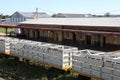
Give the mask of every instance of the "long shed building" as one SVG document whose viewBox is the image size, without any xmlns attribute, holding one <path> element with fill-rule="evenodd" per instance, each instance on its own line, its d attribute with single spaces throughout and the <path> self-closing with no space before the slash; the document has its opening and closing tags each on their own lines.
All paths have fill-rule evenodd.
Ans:
<svg viewBox="0 0 120 80">
<path fill-rule="evenodd" d="M 81 48 L 83 47 L 85 48 L 106 49 L 106 48 L 113 49 L 114 46 L 114 49 L 119 49 L 120 47 L 120 18 L 41 18 L 39 19 L 35 19 L 23 22 L 20 23 L 19 26 L 21 29 L 21 35 L 24 35 L 26 38 L 31 39 L 48 42 L 59 44 L 63 44 L 68 45 L 77 46 Z"/>
</svg>

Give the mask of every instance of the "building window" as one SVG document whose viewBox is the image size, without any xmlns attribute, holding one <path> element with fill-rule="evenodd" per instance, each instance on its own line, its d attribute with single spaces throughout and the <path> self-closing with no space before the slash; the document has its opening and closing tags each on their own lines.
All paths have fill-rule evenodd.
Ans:
<svg viewBox="0 0 120 80">
<path fill-rule="evenodd" d="M 13 22 L 11 17 L 10 21 Z"/>
<path fill-rule="evenodd" d="M 16 21 L 17 22 L 19 22 L 19 18 L 17 16 Z"/>
<path fill-rule="evenodd" d="M 14 22 L 14 16 L 12 19 L 12 22 Z"/>
<path fill-rule="evenodd" d="M 24 17 L 22 21 L 25 21 L 25 19 Z"/>
<path fill-rule="evenodd" d="M 22 18 L 20 16 L 19 18 L 19 22 L 22 22 Z"/>
<path fill-rule="evenodd" d="M 20 22 L 20 18 L 18 16 L 18 22 Z"/>
<path fill-rule="evenodd" d="M 16 22 L 18 22 L 18 18 L 16 18 Z"/>
</svg>

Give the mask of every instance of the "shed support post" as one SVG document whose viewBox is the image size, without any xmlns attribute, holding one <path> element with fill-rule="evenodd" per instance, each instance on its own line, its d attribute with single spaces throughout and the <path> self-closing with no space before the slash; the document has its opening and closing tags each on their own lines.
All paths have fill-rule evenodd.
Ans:
<svg viewBox="0 0 120 80">
<path fill-rule="evenodd" d="M 5 34 L 6 32 L 6 37 L 7 35 L 7 30 L 8 28 L 6 26 L 5 30 L 6 30 Z"/>
</svg>

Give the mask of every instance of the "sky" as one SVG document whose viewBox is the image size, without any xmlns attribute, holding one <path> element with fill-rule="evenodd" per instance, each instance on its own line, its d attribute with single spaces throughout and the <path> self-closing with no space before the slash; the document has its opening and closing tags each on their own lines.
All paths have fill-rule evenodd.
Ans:
<svg viewBox="0 0 120 80">
<path fill-rule="evenodd" d="M 0 6 L 0 14 L 11 15 L 15 12 L 17 11 L 26 12 L 34 12 L 38 7 L 38 11 L 41 12 L 45 12 L 51 15 L 51 14 L 58 13 L 84 13 L 99 14 L 104 14 L 108 12 L 110 12 L 112 14 L 120 14 L 120 0 L 1 0 L 0 3 L 1 3 Z"/>
</svg>

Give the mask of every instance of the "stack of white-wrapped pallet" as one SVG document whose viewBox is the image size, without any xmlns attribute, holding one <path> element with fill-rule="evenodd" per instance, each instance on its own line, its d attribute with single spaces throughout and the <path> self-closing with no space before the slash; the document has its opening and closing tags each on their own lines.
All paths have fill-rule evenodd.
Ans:
<svg viewBox="0 0 120 80">
<path fill-rule="evenodd" d="M 73 55 L 72 58 L 72 70 L 78 72 L 80 72 L 81 74 L 82 70 L 82 63 L 84 63 L 86 55 L 87 55 L 87 53 L 81 54 L 81 51 L 74 51 L 72 55 Z M 82 61 L 82 59 L 83 59 L 83 60 Z"/>
<path fill-rule="evenodd" d="M 13 40 L 15 41 L 11 41 L 10 44 L 10 52 L 12 55 L 16 55 L 17 57 L 17 55 L 22 56 L 23 52 L 23 46 L 25 45 L 22 44 L 23 40 Z"/>
<path fill-rule="evenodd" d="M 107 53 L 95 51 L 89 50 L 83 50 L 81 51 L 82 50 L 74 52 L 73 56 L 72 65 L 73 63 L 72 67 L 73 71 L 75 71 L 86 74 L 97 77 L 102 78 L 104 80 L 120 80 L 120 69 L 119 71 L 120 67 L 120 55 L 116 55 L 112 53 Z"/>
<path fill-rule="evenodd" d="M 37 51 L 37 50 L 38 47 L 36 46 L 40 45 L 40 42 L 31 41 L 27 40 L 19 40 L 21 41 L 11 42 L 11 54 L 18 56 L 25 57 L 26 58 L 37 59 L 36 55 L 37 56 L 39 57 L 40 52 Z M 42 57 L 43 57 L 43 56 L 42 55 Z"/>
<path fill-rule="evenodd" d="M 102 52 L 95 51 L 89 50 L 81 50 L 78 52 L 74 52 L 73 57 L 73 63 L 72 61 L 73 65 L 73 68 L 72 66 L 73 70 L 74 71 L 75 71 L 86 74 L 98 77 L 101 77 L 101 68 L 103 65 L 103 57 L 104 53 Z"/>
<path fill-rule="evenodd" d="M 113 62 L 114 60 L 113 67 L 113 80 L 120 80 L 120 54 L 119 57 L 115 58 L 114 58 Z"/>
<path fill-rule="evenodd" d="M 119 69 L 120 65 L 119 66 L 120 61 L 120 55 L 117 55 L 113 53 L 111 53 L 107 54 L 104 58 L 104 66 L 102 68 L 102 78 L 105 80 L 120 80 L 120 69 L 119 71 L 120 67 Z"/>
<path fill-rule="evenodd" d="M 101 77 L 101 69 L 103 66 L 104 61 L 103 60 L 105 53 L 104 52 L 94 51 L 89 51 L 91 52 L 90 57 L 90 61 L 89 59 L 90 62 L 88 63 L 91 63 L 91 74 L 92 76 Z"/>
<path fill-rule="evenodd" d="M 49 44 L 41 42 L 35 42 L 28 44 L 28 46 L 29 48 L 27 50 L 29 54 L 27 55 L 31 57 L 29 58 L 31 58 L 38 61 L 44 62 L 44 53 L 47 52 L 47 48 L 45 46 L 49 45 Z M 25 50 L 26 50 L 26 49 L 25 48 Z M 33 56 L 30 56 L 31 55 Z"/>
<path fill-rule="evenodd" d="M 87 68 L 89 68 L 91 64 L 87 64 L 88 58 L 89 53 L 88 50 L 79 50 L 81 51 L 77 51 L 73 52 L 72 63 L 72 68 L 75 72 L 76 71 L 83 73 L 89 74 L 90 72 L 91 71 Z M 84 66 L 84 67 L 83 68 L 83 66 Z"/>
<path fill-rule="evenodd" d="M 0 52 L 3 53 L 9 54 L 10 50 L 10 45 L 9 38 L 0 37 Z"/>
<path fill-rule="evenodd" d="M 69 66 L 73 67 L 72 66 L 72 52 L 76 50 L 78 50 L 78 48 L 74 47 L 60 45 L 47 43 L 41 42 L 32 41 L 26 40 L 18 40 L 20 41 L 11 42 L 11 54 L 16 55 L 22 57 L 28 58 L 33 60 L 40 61 L 44 63 L 50 64 L 56 67 L 62 68 L 63 69 Z"/>
<path fill-rule="evenodd" d="M 49 46 L 48 52 L 45 54 L 44 55 L 44 62 L 47 62 L 48 63 L 56 66 L 63 69 L 64 68 L 69 67 L 67 66 L 72 66 L 72 51 L 77 50 L 78 50 L 78 49 L 74 47 L 65 46 L 61 45 L 57 45 L 56 44 Z"/>
<path fill-rule="evenodd" d="M 101 77 L 105 80 L 112 80 L 112 76 L 113 68 L 112 69 L 113 65 L 113 58 L 117 57 L 111 54 L 108 54 L 104 56 L 104 64 L 102 68 L 102 76 Z"/>
<path fill-rule="evenodd" d="M 11 41 L 15 42 L 19 39 L 7 37 L 0 37 L 0 44 L 1 48 L 0 46 L 0 52 L 4 53 L 5 54 L 10 54 L 10 43 Z"/>
</svg>

